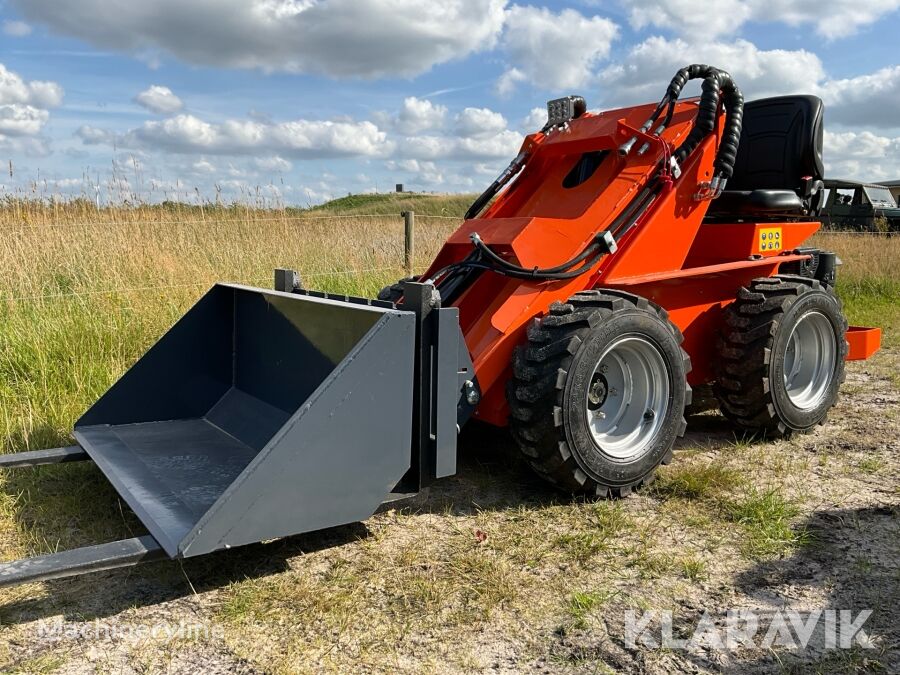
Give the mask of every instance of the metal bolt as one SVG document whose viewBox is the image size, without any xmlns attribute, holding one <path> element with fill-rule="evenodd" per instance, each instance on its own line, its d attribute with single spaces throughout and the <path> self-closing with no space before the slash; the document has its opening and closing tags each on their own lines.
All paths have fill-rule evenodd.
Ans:
<svg viewBox="0 0 900 675">
<path fill-rule="evenodd" d="M 466 401 L 471 405 L 476 405 L 480 399 L 480 395 L 475 386 L 474 382 L 468 379 L 465 383 L 465 391 Z"/>
<path fill-rule="evenodd" d="M 652 409 L 648 408 L 645 412 L 643 416 L 644 420 L 648 420 L 646 421 L 652 420 L 655 416 L 655 411 Z"/>
<path fill-rule="evenodd" d="M 593 412 L 595 416 L 596 417 L 600 419 L 605 419 L 606 417 L 606 413 L 599 409 L 595 409 Z"/>
<path fill-rule="evenodd" d="M 617 389 L 613 388 L 610 388 L 608 394 L 610 396 L 614 396 L 612 397 L 618 396 L 618 392 Z"/>
<path fill-rule="evenodd" d="M 606 374 L 608 370 L 608 365 L 606 364 L 600 364 L 599 369 L 600 373 Z"/>
</svg>

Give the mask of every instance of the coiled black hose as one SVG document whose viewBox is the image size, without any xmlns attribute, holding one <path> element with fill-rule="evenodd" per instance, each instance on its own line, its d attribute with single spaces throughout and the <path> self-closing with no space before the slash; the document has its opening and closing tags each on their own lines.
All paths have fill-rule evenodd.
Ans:
<svg viewBox="0 0 900 675">
<path fill-rule="evenodd" d="M 685 160 L 704 138 L 714 130 L 720 95 L 726 109 L 726 121 L 723 136 L 715 161 L 715 173 L 719 180 L 727 180 L 733 173 L 741 133 L 743 112 L 743 96 L 729 73 L 705 64 L 692 64 L 676 72 L 665 93 L 669 103 L 666 122 L 670 120 L 677 100 L 684 86 L 689 80 L 702 78 L 701 95 L 697 117 L 694 126 L 688 136 L 675 152 L 674 157 L 679 163 Z"/>
</svg>

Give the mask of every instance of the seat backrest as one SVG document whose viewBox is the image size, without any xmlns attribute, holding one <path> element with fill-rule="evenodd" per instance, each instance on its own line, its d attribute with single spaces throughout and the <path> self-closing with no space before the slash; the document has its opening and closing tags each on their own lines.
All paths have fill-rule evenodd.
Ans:
<svg viewBox="0 0 900 675">
<path fill-rule="evenodd" d="M 797 190 L 803 178 L 808 176 L 821 181 L 824 172 L 822 156 L 824 105 L 818 97 L 807 95 L 796 95 L 769 98 L 748 102 L 744 105 L 743 126 L 733 175 L 727 186 L 728 190 L 779 189 Z"/>
</svg>

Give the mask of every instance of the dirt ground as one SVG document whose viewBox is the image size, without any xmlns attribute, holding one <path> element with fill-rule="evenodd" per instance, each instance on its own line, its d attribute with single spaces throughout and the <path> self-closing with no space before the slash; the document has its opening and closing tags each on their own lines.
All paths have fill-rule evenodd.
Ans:
<svg viewBox="0 0 900 675">
<path fill-rule="evenodd" d="M 379 513 L 365 523 L 213 555 L 201 560 L 166 562 L 0 591 L 0 664 L 5 672 L 115 673 L 400 672 L 821 672 L 900 671 L 900 352 L 884 351 L 870 362 L 850 364 L 840 401 L 826 426 L 788 441 L 754 441 L 736 437 L 724 418 L 711 411 L 693 416 L 673 462 L 649 489 L 618 502 L 574 500 L 550 490 L 518 463 L 504 434 L 480 427 L 465 430 L 460 472 L 409 503 Z M 774 646 L 718 650 L 702 644 L 687 650 L 630 645 L 625 637 L 626 611 L 672 610 L 675 634 L 690 634 L 705 610 L 720 627 L 729 609 L 812 611 L 830 609 L 873 612 L 864 627 L 871 646 L 828 650 L 818 632 L 804 649 Z M 98 497 L 113 514 L 120 508 L 111 494 L 98 488 Z"/>
</svg>

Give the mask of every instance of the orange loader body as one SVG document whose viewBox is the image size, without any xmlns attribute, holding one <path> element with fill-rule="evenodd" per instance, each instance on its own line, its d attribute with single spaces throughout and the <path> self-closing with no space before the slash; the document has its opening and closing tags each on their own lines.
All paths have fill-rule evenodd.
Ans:
<svg viewBox="0 0 900 675">
<path fill-rule="evenodd" d="M 774 276 L 785 263 L 809 259 L 809 255 L 797 251 L 821 226 L 814 221 L 707 223 L 703 221 L 711 201 L 694 198 L 698 184 L 711 179 L 722 119 L 716 132 L 706 137 L 682 166 L 679 179 L 669 179 L 628 232 L 618 240 L 618 250 L 578 277 L 559 281 L 530 281 L 483 273 L 453 304 L 459 308 L 461 325 L 483 396 L 474 417 L 495 425 L 507 425 L 508 410 L 504 389 L 509 377 L 512 349 L 523 342 L 527 326 L 556 302 L 564 302 L 578 291 L 602 287 L 629 291 L 661 305 L 684 336 L 683 347 L 693 363 L 688 382 L 694 386 L 713 380 L 713 360 L 722 311 L 752 279 Z M 598 233 L 610 227 L 652 177 L 658 165 L 690 132 L 697 110 L 697 100 L 678 101 L 670 125 L 658 136 L 645 134 L 638 129 L 654 108 L 651 104 L 579 116 L 561 130 L 548 134 L 540 132 L 527 136 L 521 149 L 531 157 L 519 177 L 477 218 L 466 220 L 446 243 L 422 278 L 427 278 L 471 252 L 470 235 L 475 233 L 497 253 L 524 267 L 547 267 L 577 255 Z M 868 358 L 880 345 L 880 329 L 850 328 L 848 360 Z M 563 184 L 577 158 L 596 151 L 606 155 L 591 178 L 570 188 Z M 632 136 L 647 149 L 620 157 L 615 150 Z"/>
</svg>

